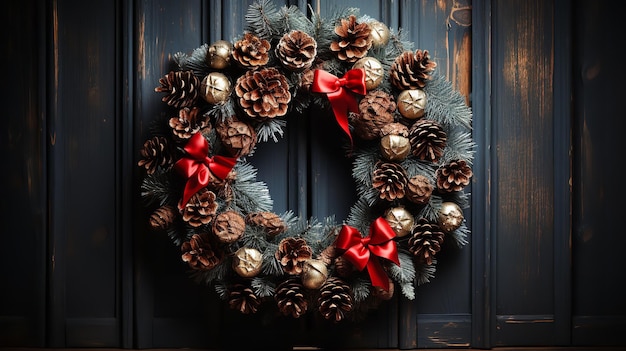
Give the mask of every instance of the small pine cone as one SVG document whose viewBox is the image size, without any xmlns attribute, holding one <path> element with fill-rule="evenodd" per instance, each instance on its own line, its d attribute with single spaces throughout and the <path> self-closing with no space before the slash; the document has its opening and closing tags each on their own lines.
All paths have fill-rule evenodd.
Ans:
<svg viewBox="0 0 626 351">
<path fill-rule="evenodd" d="M 378 161 L 375 166 L 372 181 L 372 186 L 379 191 L 379 197 L 388 201 L 393 201 L 397 199 L 402 199 L 405 195 L 408 179 L 406 171 L 399 163 Z"/>
<path fill-rule="evenodd" d="M 212 226 L 213 232 L 217 237 L 221 243 L 232 243 L 238 240 L 243 234 L 246 226 L 244 217 L 239 213 L 233 210 L 228 210 L 217 215 Z"/>
<path fill-rule="evenodd" d="M 392 64 L 389 72 L 391 84 L 399 90 L 420 89 L 425 87 L 426 83 L 430 78 L 437 65 L 435 61 L 430 61 L 429 51 L 425 50 L 418 50 L 414 53 L 410 51 L 406 51 L 399 55 Z"/>
<path fill-rule="evenodd" d="M 198 227 L 211 222 L 215 216 L 219 204 L 216 201 L 216 194 L 206 188 L 203 188 L 191 197 L 187 203 L 180 210 L 183 220 L 193 227 Z"/>
<path fill-rule="evenodd" d="M 306 313 L 308 309 L 308 300 L 306 290 L 299 277 L 295 276 L 289 276 L 286 280 L 282 281 L 276 288 L 275 300 L 276 300 L 279 311 L 286 316 L 291 316 L 294 318 L 298 318 Z"/>
<path fill-rule="evenodd" d="M 319 258 L 326 266 L 330 266 L 333 263 L 337 256 L 337 251 L 338 251 L 334 245 L 330 245 L 323 250 L 322 251 L 318 256 L 318 260 Z"/>
<path fill-rule="evenodd" d="M 284 66 L 288 69 L 297 72 L 310 68 L 317 54 L 317 43 L 313 37 L 303 31 L 293 30 L 288 33 L 284 34 L 280 40 L 275 50 L 276 55 Z"/>
<path fill-rule="evenodd" d="M 281 240 L 275 253 L 275 258 L 280 262 L 283 269 L 287 274 L 298 275 L 302 273 L 304 262 L 312 257 L 312 250 L 303 238 L 298 238 L 290 237 Z"/>
<path fill-rule="evenodd" d="M 434 187 L 429 178 L 423 175 L 415 175 L 408 180 L 406 195 L 407 199 L 412 202 L 418 204 L 425 204 L 429 201 L 433 191 Z"/>
<path fill-rule="evenodd" d="M 233 157 L 241 157 L 250 154 L 255 148 L 257 141 L 257 133 L 253 126 L 248 123 L 238 120 L 235 116 L 216 122 L 215 127 L 217 135 L 223 145 Z"/>
<path fill-rule="evenodd" d="M 411 150 L 412 154 L 422 160 L 433 162 L 438 162 L 443 154 L 447 141 L 447 134 L 440 124 L 431 120 L 422 119 L 415 122 L 411 127 L 409 131 L 409 139 L 411 146 Z"/>
<path fill-rule="evenodd" d="M 320 292 L 318 299 L 319 311 L 325 319 L 339 322 L 345 318 L 347 314 L 351 312 L 354 306 L 352 293 L 349 285 L 338 277 L 329 277 L 324 285 L 320 288 Z"/>
<path fill-rule="evenodd" d="M 155 136 L 145 141 L 143 148 L 140 152 L 142 159 L 138 161 L 138 166 L 145 168 L 147 174 L 153 174 L 159 166 L 164 169 L 169 168 L 173 163 L 173 153 L 166 138 L 162 136 Z"/>
<path fill-rule="evenodd" d="M 247 214 L 245 219 L 248 224 L 264 228 L 265 233 L 271 237 L 275 237 L 277 235 L 282 233 L 286 230 L 286 226 L 284 222 L 281 217 L 276 214 L 272 212 L 261 211 Z"/>
<path fill-rule="evenodd" d="M 152 228 L 162 230 L 166 229 L 173 223 L 175 218 L 177 215 L 176 209 L 170 205 L 163 205 L 155 210 L 151 215 L 149 222 Z"/>
<path fill-rule="evenodd" d="M 199 107 L 184 107 L 179 110 L 178 117 L 172 117 L 169 121 L 169 126 L 172 128 L 174 135 L 181 139 L 189 139 L 194 134 L 210 125 L 209 122 L 208 115 L 199 114 Z"/>
<path fill-rule="evenodd" d="M 232 56 L 242 67 L 251 68 L 262 66 L 268 63 L 269 59 L 270 42 L 264 39 L 261 39 L 255 35 L 249 32 L 244 34 L 243 38 L 234 43 L 232 52 Z"/>
<path fill-rule="evenodd" d="M 223 253 L 217 249 L 216 245 L 212 243 L 208 234 L 194 234 L 189 241 L 184 242 L 181 246 L 182 256 L 182 260 L 188 264 L 193 270 L 210 270 L 219 264 L 223 258 Z"/>
<path fill-rule="evenodd" d="M 335 271 L 337 275 L 344 278 L 349 276 L 354 272 L 356 271 L 356 267 L 350 262 L 345 258 L 342 256 L 340 256 L 335 259 L 334 264 Z"/>
<path fill-rule="evenodd" d="M 252 288 L 244 284 L 240 283 L 233 283 L 228 289 L 228 303 L 230 308 L 234 310 L 238 310 L 241 314 L 252 314 L 256 313 L 261 303 L 261 299 L 255 294 Z"/>
<path fill-rule="evenodd" d="M 348 19 L 341 19 L 341 24 L 335 27 L 335 32 L 339 37 L 339 41 L 333 41 L 330 46 L 331 51 L 335 52 L 339 60 L 354 63 L 359 59 L 365 57 L 368 51 L 372 47 L 371 29 L 367 23 L 357 23 L 356 16 L 350 15 Z"/>
<path fill-rule="evenodd" d="M 408 245 L 408 250 L 420 263 L 424 263 L 431 266 L 435 254 L 440 251 L 442 242 L 443 242 L 445 234 L 437 224 L 429 222 L 427 219 L 422 217 L 417 222 L 413 230 L 412 236 L 409 238 Z"/>
<path fill-rule="evenodd" d="M 156 87 L 154 91 L 165 94 L 162 99 L 162 101 L 173 107 L 178 108 L 190 107 L 195 104 L 199 96 L 200 86 L 200 80 L 194 75 L 192 71 L 171 71 L 166 75 L 159 79 L 160 86 Z"/>
<path fill-rule="evenodd" d="M 396 108 L 396 104 L 393 96 L 381 90 L 371 90 L 363 97 L 359 103 L 359 109 L 360 113 L 351 115 L 352 119 L 351 123 L 354 128 L 354 134 L 365 140 L 373 140 L 380 137 L 380 130 L 386 125 L 394 121 L 394 112 Z"/>
<path fill-rule="evenodd" d="M 271 67 L 257 70 L 250 70 L 236 80 L 235 91 L 239 99 L 240 106 L 243 108 L 247 115 L 253 118 L 264 120 L 281 116 L 286 115 L 291 99 L 291 95 L 287 78 L 275 68 Z"/>
<path fill-rule="evenodd" d="M 472 170 L 465 160 L 453 160 L 436 170 L 437 183 L 437 187 L 440 191 L 447 192 L 461 191 L 464 187 L 468 185 L 473 174 Z"/>
</svg>

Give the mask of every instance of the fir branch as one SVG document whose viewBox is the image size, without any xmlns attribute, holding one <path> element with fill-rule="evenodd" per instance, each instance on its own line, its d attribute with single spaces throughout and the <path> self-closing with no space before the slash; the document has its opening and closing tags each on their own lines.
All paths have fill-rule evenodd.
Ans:
<svg viewBox="0 0 626 351">
<path fill-rule="evenodd" d="M 476 145 L 474 141 L 472 140 L 470 132 L 453 132 L 448 134 L 447 146 L 444 150 L 444 153 L 440 160 L 440 164 L 446 164 L 453 160 L 461 159 L 467 161 L 470 166 L 472 164 Z"/>
<path fill-rule="evenodd" d="M 258 0 L 249 6 L 245 18 L 248 30 L 256 34 L 259 38 L 271 41 L 274 34 L 279 33 L 279 30 L 274 28 L 278 20 L 278 13 L 275 4 L 270 0 Z"/>
<path fill-rule="evenodd" d="M 277 249 L 277 245 L 268 245 L 268 247 L 263 253 L 263 260 L 262 273 L 271 276 L 281 276 L 285 274 L 281 264 L 279 260 L 274 255 Z"/>
<path fill-rule="evenodd" d="M 457 247 L 461 247 L 464 246 L 469 243 L 467 239 L 470 233 L 470 230 L 468 229 L 464 220 L 460 227 L 450 233 Z"/>
<path fill-rule="evenodd" d="M 215 281 L 221 280 L 227 276 L 228 272 L 231 268 L 232 262 L 229 258 L 225 258 L 224 260 L 210 270 L 202 271 L 204 270 L 195 270 L 190 273 L 191 278 L 198 284 L 211 285 Z M 217 291 L 217 285 L 216 288 Z"/>
<path fill-rule="evenodd" d="M 272 297 L 275 293 L 276 286 L 273 282 L 265 277 L 261 276 L 256 276 L 251 281 L 251 286 L 257 296 L 263 298 L 268 297 Z"/>
<path fill-rule="evenodd" d="M 185 71 L 191 70 L 194 74 L 201 79 L 207 75 L 211 70 L 208 64 L 206 59 L 208 51 L 209 46 L 208 44 L 204 44 L 199 47 L 193 50 L 191 54 L 189 55 L 181 52 L 177 52 L 174 56 L 174 60 L 177 64 L 180 70 Z"/>
<path fill-rule="evenodd" d="M 297 30 L 309 33 L 313 33 L 313 24 L 301 10 L 295 5 L 288 6 L 283 6 L 279 12 L 278 16 L 282 23 L 281 29 L 280 33 L 286 33 L 292 30 Z"/>
<path fill-rule="evenodd" d="M 171 172 L 168 170 L 157 170 L 155 173 L 148 175 L 142 180 L 141 189 L 141 196 L 144 201 L 146 206 L 153 206 L 155 205 L 162 206 L 166 204 L 176 204 L 178 200 L 179 194 L 174 194 L 173 191 L 176 187 L 172 186 Z"/>
<path fill-rule="evenodd" d="M 267 119 L 259 124 L 256 128 L 258 140 L 262 142 L 267 142 L 271 138 L 274 142 L 278 142 L 277 134 L 281 139 L 284 134 L 283 128 L 285 128 L 287 122 L 283 119 L 279 119 L 273 118 L 271 119 Z"/>
<path fill-rule="evenodd" d="M 456 90 L 450 82 L 446 80 L 444 76 L 435 71 L 424 88 L 424 92 L 426 93 L 427 101 L 425 113 L 431 119 L 444 125 L 461 126 L 467 129 L 471 129 L 472 113 L 470 107 L 466 105 L 464 97 Z"/>
<path fill-rule="evenodd" d="M 233 199 L 232 206 L 240 210 L 241 212 L 246 213 L 261 211 L 271 211 L 273 205 L 273 201 L 271 197 L 266 183 L 256 180 L 257 171 L 250 163 L 237 163 L 234 168 L 237 173 L 237 179 L 232 183 L 233 195 Z"/>
<path fill-rule="evenodd" d="M 389 273 L 391 278 L 402 286 L 407 285 L 411 287 L 416 275 L 415 268 L 413 264 L 413 260 L 411 256 L 404 252 L 398 252 L 400 264 L 399 266 L 392 264 L 389 265 L 388 273 Z M 405 291 L 405 288 L 403 288 L 403 292 L 405 296 L 409 299 L 413 299 L 415 297 L 407 294 L 407 293 L 411 293 L 414 291 L 410 290 Z"/>
<path fill-rule="evenodd" d="M 353 294 L 354 299 L 354 303 L 359 303 L 365 300 L 370 296 L 371 288 L 371 283 L 367 280 L 362 278 L 358 278 L 351 281 L 350 284 Z"/>
<path fill-rule="evenodd" d="M 429 265 L 422 264 L 417 266 L 416 274 L 416 282 L 418 286 L 424 284 L 429 283 L 431 279 L 433 279 L 435 275 L 436 269 L 436 265 L 437 261 L 434 257 L 432 263 L 433 264 Z"/>
</svg>

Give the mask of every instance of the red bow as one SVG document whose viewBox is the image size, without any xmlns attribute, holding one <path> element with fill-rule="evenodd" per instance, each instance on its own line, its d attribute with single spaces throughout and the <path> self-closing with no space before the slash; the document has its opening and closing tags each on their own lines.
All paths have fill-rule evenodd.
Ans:
<svg viewBox="0 0 626 351">
<path fill-rule="evenodd" d="M 209 145 L 207 141 L 201 133 L 195 133 L 189 140 L 184 148 L 187 155 L 176 162 L 174 166 L 176 170 L 188 179 L 185 187 L 182 201 L 179 205 L 180 209 L 185 205 L 194 194 L 209 184 L 212 175 L 220 179 L 225 179 L 236 163 L 237 159 L 235 158 L 220 156 L 208 157 Z"/>
<path fill-rule="evenodd" d="M 319 69 L 314 71 L 314 78 L 312 88 L 312 92 L 326 93 L 337 121 L 340 126 L 348 136 L 352 143 L 352 138 L 350 133 L 348 119 L 348 112 L 358 113 L 359 109 L 357 99 L 351 92 L 362 95 L 366 95 L 365 70 L 361 68 L 348 70 L 342 78 L 337 77 L 328 72 Z"/>
<path fill-rule="evenodd" d="M 366 266 L 373 286 L 382 287 L 385 291 L 389 291 L 389 281 L 383 268 L 379 260 L 371 257 L 373 255 L 390 260 L 397 265 L 400 265 L 396 244 L 392 239 L 397 235 L 383 217 L 380 217 L 371 224 L 368 237 L 362 237 L 360 232 L 356 228 L 345 225 L 342 228 L 335 242 L 336 249 L 337 248 L 346 250 L 343 255 L 346 259 L 357 267 L 361 272 Z"/>
</svg>

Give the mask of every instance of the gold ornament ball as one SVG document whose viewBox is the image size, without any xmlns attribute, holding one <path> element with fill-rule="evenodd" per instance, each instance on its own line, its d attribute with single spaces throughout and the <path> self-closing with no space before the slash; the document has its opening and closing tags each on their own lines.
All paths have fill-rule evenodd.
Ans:
<svg viewBox="0 0 626 351">
<path fill-rule="evenodd" d="M 461 225 L 464 219 L 463 212 L 459 205 L 453 202 L 443 202 L 441 207 L 438 213 L 438 223 L 441 229 L 445 232 L 450 232 L 458 229 Z"/>
<path fill-rule="evenodd" d="M 262 268 L 263 258 L 261 252 L 253 248 L 242 247 L 236 251 L 233 260 L 233 269 L 239 276 L 247 278 L 254 277 L 260 273 Z"/>
<path fill-rule="evenodd" d="M 412 89 L 408 90 L 405 90 L 399 93 L 397 100 L 397 104 L 398 112 L 404 117 L 408 119 L 417 119 L 424 116 L 427 99 L 426 95 L 424 91 L 419 89 Z"/>
<path fill-rule="evenodd" d="M 208 103 L 212 104 L 216 104 L 224 102 L 228 99 L 232 90 L 232 86 L 230 81 L 227 76 L 221 73 L 217 72 L 212 72 L 203 78 L 201 85 L 201 94 Z"/>
<path fill-rule="evenodd" d="M 403 237 L 409 234 L 413 227 L 414 223 L 414 219 L 413 215 L 402 206 L 393 207 L 386 210 L 384 217 L 387 221 L 398 237 Z"/>
<path fill-rule="evenodd" d="M 223 40 L 218 40 L 209 46 L 207 55 L 207 59 L 209 66 L 215 69 L 224 69 L 230 65 L 232 49 L 232 45 L 230 42 Z"/>
<path fill-rule="evenodd" d="M 372 40 L 372 45 L 375 47 L 385 46 L 388 42 L 390 37 L 390 30 L 386 25 L 381 22 L 377 21 L 372 21 L 369 25 L 371 32 L 370 36 Z"/>
<path fill-rule="evenodd" d="M 309 289 L 318 289 L 325 283 L 328 276 L 328 270 L 326 266 L 322 260 L 314 259 L 309 259 L 305 261 L 301 278 L 304 286 Z"/>
<path fill-rule="evenodd" d="M 411 149 L 409 138 L 400 135 L 390 134 L 382 137 L 380 141 L 380 149 L 382 156 L 388 160 L 393 161 L 401 161 L 405 159 L 409 154 Z"/>
<path fill-rule="evenodd" d="M 355 62 L 352 68 L 357 69 L 361 68 L 365 70 L 365 81 L 367 90 L 372 90 L 378 87 L 381 83 L 383 79 L 384 75 L 384 71 L 383 67 L 381 63 L 378 59 L 371 57 L 364 57 Z"/>
</svg>

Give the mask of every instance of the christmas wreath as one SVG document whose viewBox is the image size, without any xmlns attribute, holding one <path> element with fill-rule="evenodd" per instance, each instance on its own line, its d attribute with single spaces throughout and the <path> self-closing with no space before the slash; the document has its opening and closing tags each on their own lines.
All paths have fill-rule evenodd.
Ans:
<svg viewBox="0 0 626 351">
<path fill-rule="evenodd" d="M 173 56 L 177 68 L 162 76 L 154 91 L 161 94 L 169 117 L 155 122 L 151 137 L 144 142 L 138 164 L 145 174 L 140 191 L 148 210 L 150 228 L 166 233 L 181 251 L 181 263 L 189 266 L 193 280 L 213 286 L 229 307 L 245 314 L 255 313 L 265 304 L 273 304 L 281 314 L 298 318 L 312 311 L 335 323 L 377 306 L 399 291 L 408 299 L 415 299 L 415 287 L 433 279 L 439 250 L 446 239 L 461 247 L 467 243 L 469 232 L 462 211 L 470 206 L 464 188 L 471 183 L 474 143 L 471 137 L 471 111 L 464 99 L 439 73 L 427 50 L 413 49 L 411 43 L 382 23 L 349 7 L 326 19 L 311 11 L 310 19 L 295 6 L 276 8 L 270 1 L 262 0 L 249 6 L 244 33 L 234 42 L 222 40 Z M 332 216 L 324 219 L 300 218 L 291 211 L 275 213 L 267 185 L 256 178 L 256 169 L 248 162 L 259 143 L 281 139 L 288 118 L 301 118 L 313 104 L 328 112 L 330 122 L 345 136 L 345 157 L 353 163 L 352 173 L 359 196 L 345 220 L 338 224 Z"/>
</svg>

